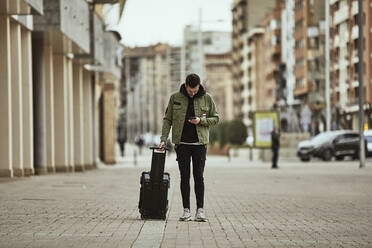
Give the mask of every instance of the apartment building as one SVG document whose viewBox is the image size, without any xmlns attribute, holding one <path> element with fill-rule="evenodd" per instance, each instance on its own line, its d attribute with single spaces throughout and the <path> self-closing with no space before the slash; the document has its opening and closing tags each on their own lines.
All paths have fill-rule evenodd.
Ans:
<svg viewBox="0 0 372 248">
<path fill-rule="evenodd" d="M 257 87 L 261 88 L 260 93 L 257 103 L 257 110 L 267 110 L 272 109 L 275 107 L 277 100 L 277 76 L 279 65 L 281 61 L 281 2 L 276 0 L 276 5 L 274 9 L 268 14 L 264 18 L 261 23 L 261 25 L 264 29 L 263 37 L 263 48 L 262 53 L 258 56 L 263 56 L 262 64 L 260 65 L 261 71 L 260 71 L 263 75 L 259 77 L 260 81 L 256 82 Z"/>
<path fill-rule="evenodd" d="M 208 79 L 204 84 L 208 92 L 211 93 L 217 106 L 220 116 L 221 120 L 233 120 L 233 92 L 232 83 L 231 60 L 231 52 L 223 54 L 205 54 L 205 64 L 206 78 Z"/>
<path fill-rule="evenodd" d="M 324 38 L 325 2 L 322 0 L 296 0 L 294 8 L 295 28 L 294 34 L 295 44 L 295 68 L 294 72 L 296 81 L 294 92 L 295 98 L 299 99 L 304 102 L 313 102 L 310 96 L 311 91 L 317 95 L 324 95 L 317 91 L 319 89 L 324 85 L 324 77 L 320 76 L 324 74 L 319 72 L 324 64 L 324 62 L 318 60 L 324 56 Z"/>
<path fill-rule="evenodd" d="M 149 134 L 153 136 L 161 133 L 162 121 L 168 102 L 169 97 L 171 93 L 171 65 L 169 55 L 172 49 L 166 44 L 158 44 L 151 46 L 145 47 L 125 48 L 123 55 L 125 78 L 127 89 L 127 134 L 128 140 L 133 142 L 135 138 L 141 135 Z"/>
<path fill-rule="evenodd" d="M 170 84 L 171 82 L 170 88 L 171 92 L 174 92 L 179 90 L 180 85 L 184 82 L 185 78 L 182 78 L 181 63 L 181 51 L 182 51 L 181 47 L 171 47 L 170 50 L 169 60 L 170 66 Z"/>
<path fill-rule="evenodd" d="M 358 53 L 358 42 L 359 36 L 358 17 L 358 1 L 340 0 L 338 1 L 330 0 L 331 24 L 331 76 L 332 102 L 335 121 L 339 123 L 342 128 L 348 128 L 357 130 L 359 127 L 359 118 L 358 114 L 359 108 L 358 103 L 359 89 L 358 66 L 359 62 Z M 364 20 L 363 24 L 364 54 L 364 76 L 365 104 L 364 108 L 369 127 L 372 126 L 371 106 L 372 102 L 372 7 L 372 0 L 365 0 L 363 3 Z"/>
<path fill-rule="evenodd" d="M 243 103 L 242 107 L 243 121 L 248 128 L 249 132 L 253 132 L 253 124 L 251 117 L 251 113 L 261 108 L 258 104 L 259 100 L 263 98 L 262 89 L 265 84 L 259 82 L 263 82 L 264 68 L 261 67 L 264 65 L 265 56 L 261 56 L 264 52 L 264 36 L 265 28 L 252 28 L 248 33 L 244 35 L 243 52 L 244 55 L 242 65 L 243 71 L 243 75 L 242 82 L 243 90 L 241 95 Z"/>
<path fill-rule="evenodd" d="M 231 49 L 231 32 L 213 31 L 200 31 L 195 27 L 191 25 L 187 25 L 184 30 L 184 40 L 183 42 L 181 62 L 182 68 L 182 78 L 185 78 L 187 74 L 191 73 L 195 73 L 201 76 L 201 80 L 204 81 L 208 79 L 204 76 L 205 74 L 205 65 L 204 61 L 205 57 L 205 54 L 223 54 L 228 53 Z"/>
<path fill-rule="evenodd" d="M 294 76 L 295 81 L 293 94 L 294 99 L 292 107 L 300 114 L 300 121 L 304 131 L 308 131 L 311 120 L 318 125 L 324 126 L 325 116 L 324 110 L 325 106 L 325 59 L 324 61 L 325 51 L 325 1 L 321 0 L 294 0 L 294 53 L 295 51 Z"/>
<path fill-rule="evenodd" d="M 249 31 L 258 25 L 259 25 L 262 20 L 275 6 L 276 2 L 271 0 L 264 0 L 260 1 L 250 0 L 234 0 L 232 7 L 232 24 L 233 28 L 232 37 L 232 64 L 234 100 L 234 117 L 243 119 L 244 115 L 243 110 L 244 99 L 242 95 L 244 88 L 243 80 L 245 68 L 241 67 L 246 54 L 243 54 L 245 40 Z"/>
</svg>

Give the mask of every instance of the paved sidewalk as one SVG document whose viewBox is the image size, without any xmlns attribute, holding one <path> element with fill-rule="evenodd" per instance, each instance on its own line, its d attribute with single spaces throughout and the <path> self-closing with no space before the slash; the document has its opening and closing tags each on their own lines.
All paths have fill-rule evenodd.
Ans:
<svg viewBox="0 0 372 248">
<path fill-rule="evenodd" d="M 205 223 L 189 222 L 179 222 L 178 218 L 182 211 L 179 187 L 179 178 L 174 153 L 167 160 L 167 169 L 171 174 L 170 206 L 167 221 L 141 221 L 137 208 L 139 193 L 139 177 L 141 172 L 149 167 L 149 153 L 145 152 L 138 159 L 137 167 L 133 165 L 133 158 L 120 159 L 120 163 L 115 166 L 101 166 L 96 170 L 79 173 L 38 176 L 12 181 L 4 180 L 0 181 L 0 247 L 179 247 L 352 247 L 372 247 L 372 163 L 368 164 L 366 169 L 358 170 L 358 163 L 349 161 L 326 163 L 319 161 L 309 163 L 289 162 L 281 165 L 280 170 L 271 170 L 269 164 L 236 160 L 229 162 L 223 157 L 208 157 L 205 174 L 206 190 L 205 209 L 209 221 Z M 192 192 L 191 204 L 195 206 L 195 197 Z"/>
</svg>

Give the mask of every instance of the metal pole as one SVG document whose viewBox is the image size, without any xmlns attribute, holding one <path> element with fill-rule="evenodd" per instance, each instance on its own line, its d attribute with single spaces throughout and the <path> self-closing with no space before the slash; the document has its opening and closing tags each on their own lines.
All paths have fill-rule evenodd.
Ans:
<svg viewBox="0 0 372 248">
<path fill-rule="evenodd" d="M 325 77 L 325 92 L 326 112 L 326 130 L 329 131 L 331 130 L 331 115 L 330 94 L 330 33 L 329 29 L 330 25 L 330 11 L 329 0 L 325 0 L 326 4 L 325 9 L 326 13 L 325 14 L 326 18 L 325 29 Z"/>
<path fill-rule="evenodd" d="M 363 109 L 364 101 L 364 85 L 363 80 L 364 70 L 363 49 L 364 45 L 363 24 L 363 0 L 358 0 L 358 5 L 359 9 L 358 18 L 359 33 L 358 44 L 358 53 L 359 61 L 358 65 L 359 97 L 359 125 L 360 147 L 360 152 L 359 156 L 360 160 L 360 168 L 364 168 L 365 166 L 365 153 L 364 130 L 364 107 Z"/>
<path fill-rule="evenodd" d="M 97 164 L 97 150 L 96 152 L 97 143 L 96 126 L 97 128 L 96 119 L 96 111 L 95 97 L 96 99 L 95 92 L 95 84 L 96 78 L 95 71 L 91 71 L 91 88 L 92 98 L 91 96 L 92 107 L 91 112 L 92 110 L 92 120 L 91 118 L 92 124 L 92 147 L 93 151 L 92 152 L 93 166 L 94 168 Z M 95 55 L 94 50 L 95 46 L 94 31 L 94 2 L 90 3 L 90 11 L 89 15 L 90 21 L 90 42 L 91 62 L 90 60 L 91 65 L 94 65 L 95 61 Z"/>
<path fill-rule="evenodd" d="M 203 47 L 202 32 L 202 10 L 200 7 L 199 12 L 199 17 L 198 34 L 198 42 L 199 60 L 199 64 L 200 66 L 199 71 L 200 69 L 199 75 L 202 82 L 204 79 L 204 61 L 203 63 L 204 57 Z"/>
</svg>

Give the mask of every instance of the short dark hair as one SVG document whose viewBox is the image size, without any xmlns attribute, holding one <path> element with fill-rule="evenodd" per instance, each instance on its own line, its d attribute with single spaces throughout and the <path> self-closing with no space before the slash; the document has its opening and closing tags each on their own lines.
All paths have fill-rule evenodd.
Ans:
<svg viewBox="0 0 372 248">
<path fill-rule="evenodd" d="M 188 75 L 187 74 L 186 81 L 186 85 L 192 88 L 194 88 L 200 84 L 200 78 L 197 74 L 193 73 Z"/>
</svg>

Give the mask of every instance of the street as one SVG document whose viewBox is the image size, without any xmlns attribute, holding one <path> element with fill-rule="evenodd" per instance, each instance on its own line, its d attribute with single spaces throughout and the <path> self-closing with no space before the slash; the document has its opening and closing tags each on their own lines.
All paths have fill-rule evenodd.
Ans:
<svg viewBox="0 0 372 248">
<path fill-rule="evenodd" d="M 280 170 L 272 170 L 269 163 L 256 162 L 234 159 L 229 163 L 225 157 L 208 156 L 205 173 L 206 192 L 205 211 L 209 222 L 179 222 L 178 219 L 182 212 L 181 198 L 179 187 L 179 176 L 174 153 L 167 158 L 166 169 L 171 175 L 171 187 L 169 193 L 170 207 L 166 221 L 141 221 L 137 206 L 139 194 L 139 179 L 141 171 L 150 169 L 150 153 L 144 150 L 135 165 L 132 157 L 121 159 L 116 166 L 99 165 L 99 169 L 80 173 L 62 173 L 18 179 L 0 179 L 0 247 L 179 247 L 372 247 L 372 164 L 369 159 L 366 169 L 359 169 L 358 161 L 349 161 L 325 163 L 321 161 L 302 163 L 296 160 L 279 162 Z M 192 214 L 195 215 L 195 197 L 192 190 L 191 196 Z"/>
</svg>

